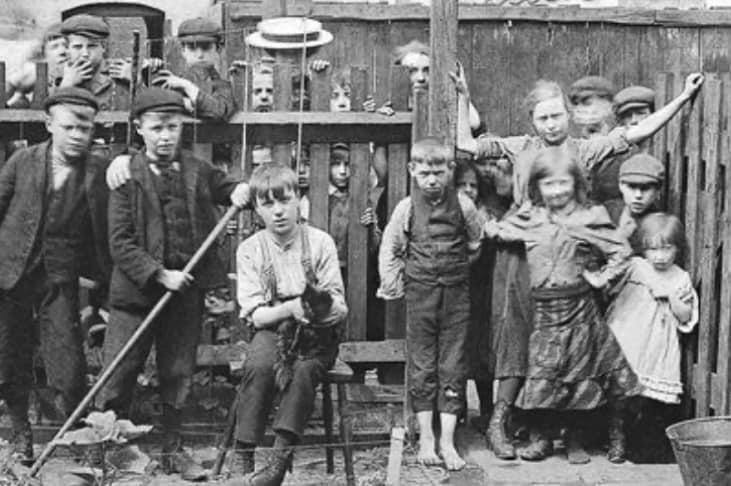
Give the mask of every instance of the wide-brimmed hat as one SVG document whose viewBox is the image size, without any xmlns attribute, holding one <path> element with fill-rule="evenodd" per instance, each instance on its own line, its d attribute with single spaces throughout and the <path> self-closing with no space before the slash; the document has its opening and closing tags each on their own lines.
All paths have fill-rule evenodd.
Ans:
<svg viewBox="0 0 731 486">
<path fill-rule="evenodd" d="M 333 36 L 330 32 L 323 29 L 320 22 L 303 17 L 277 17 L 263 20 L 257 24 L 257 31 L 246 37 L 245 41 L 249 46 L 273 50 L 287 50 L 318 47 L 333 41 Z"/>
</svg>

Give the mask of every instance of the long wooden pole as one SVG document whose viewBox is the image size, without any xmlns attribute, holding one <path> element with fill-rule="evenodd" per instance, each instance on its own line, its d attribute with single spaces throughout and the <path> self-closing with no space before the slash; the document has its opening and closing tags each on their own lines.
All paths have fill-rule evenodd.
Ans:
<svg viewBox="0 0 731 486">
<path fill-rule="evenodd" d="M 86 409 L 120 364 L 168 303 L 173 295 L 173 291 L 167 291 L 159 300 L 124 346 L 106 368 L 92 387 L 50 442 L 46 446 L 28 473 L 31 478 L 37 474 L 42 466 L 52 453 L 58 440 L 79 420 Z M 238 212 L 239 208 L 235 206 L 231 206 L 209 234 L 182 271 L 189 274 L 199 262 L 216 239 L 219 233 L 224 230 L 229 220 Z"/>
<path fill-rule="evenodd" d="M 449 145 L 454 146 L 456 141 L 457 99 L 455 85 L 449 77 L 449 72 L 454 71 L 457 59 L 458 7 L 458 0 L 431 0 L 430 17 L 430 60 L 429 83 L 428 124 L 429 134 L 440 138 Z"/>
</svg>

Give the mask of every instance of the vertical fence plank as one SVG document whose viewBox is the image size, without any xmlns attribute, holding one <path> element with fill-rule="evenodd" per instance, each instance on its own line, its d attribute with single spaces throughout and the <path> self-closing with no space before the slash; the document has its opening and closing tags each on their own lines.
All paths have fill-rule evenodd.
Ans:
<svg viewBox="0 0 731 486">
<path fill-rule="evenodd" d="M 667 177 L 669 177 L 668 188 L 668 210 L 675 214 L 681 214 L 682 210 L 682 186 L 684 177 L 683 148 L 683 140 L 681 136 L 681 120 L 682 116 L 679 114 L 669 121 L 667 125 L 667 135 L 669 160 Z M 668 94 L 668 98 L 672 99 L 682 88 L 678 81 L 681 76 L 674 72 L 670 77 L 669 87 L 672 87 Z"/>
<path fill-rule="evenodd" d="M 48 95 L 48 66 L 46 62 L 36 62 L 36 79 L 37 81 L 34 86 L 32 104 L 31 102 L 31 107 L 35 109 L 41 109 L 44 101 Z"/>
<path fill-rule="evenodd" d="M 367 284 L 367 261 L 369 244 L 368 229 L 360 224 L 360 217 L 368 205 L 369 170 L 370 148 L 368 143 L 353 143 L 350 149 L 350 157 L 351 177 L 349 185 L 349 208 L 347 269 L 348 273 L 347 294 L 349 309 L 347 339 L 352 340 L 365 340 L 367 327 L 367 297 L 368 293 Z"/>
<path fill-rule="evenodd" d="M 328 195 L 330 164 L 330 144 L 317 143 L 310 146 L 310 189 L 308 194 L 310 205 L 310 211 L 309 220 L 312 225 L 325 231 L 329 231 L 329 206 Z"/>
<path fill-rule="evenodd" d="M 412 92 L 413 99 L 412 132 L 412 143 L 417 141 L 425 137 L 429 134 L 428 117 L 428 92 L 420 89 Z"/>
<path fill-rule="evenodd" d="M 362 66 L 352 66 L 350 71 L 352 91 L 351 92 L 351 106 L 352 111 L 363 111 L 363 104 L 368 96 L 371 95 L 372 88 L 369 84 L 369 71 Z"/>
<path fill-rule="evenodd" d="M 279 111 L 290 111 L 292 99 L 292 78 L 293 66 L 288 63 L 279 61 L 273 66 L 274 102 L 274 110 Z M 290 166 L 292 161 L 292 150 L 291 143 L 275 143 L 272 150 L 272 157 L 274 162 Z"/>
<path fill-rule="evenodd" d="M 6 100 L 6 67 L 5 62 L 0 61 L 0 109 L 5 107 Z"/>
<path fill-rule="evenodd" d="M 720 289 L 720 301 L 719 326 L 717 375 L 721 394 L 720 408 L 716 413 L 725 415 L 731 413 L 731 362 L 730 358 L 731 350 L 731 272 L 723 271 Z M 722 246 L 721 255 L 721 263 L 726 269 L 731 263 L 731 164 L 724 158 L 724 175 L 722 196 L 723 210 L 722 223 L 719 234 L 719 240 Z M 721 154 L 728 154 L 731 149 L 730 132 L 731 112 L 728 108 L 728 104 L 731 99 L 731 75 L 724 74 L 722 79 L 723 83 L 721 121 L 722 119 L 722 143 Z"/>
<path fill-rule="evenodd" d="M 410 108 L 409 101 L 411 94 L 411 89 L 408 71 L 404 66 L 392 66 L 390 82 L 390 99 L 393 109 L 397 111 L 406 111 Z"/>
<path fill-rule="evenodd" d="M 652 152 L 658 160 L 660 160 L 665 166 L 667 175 L 669 173 L 668 169 L 667 139 L 667 127 L 664 127 L 657 132 L 651 140 L 652 146 Z M 667 93 L 668 89 L 667 84 L 669 82 L 667 73 L 657 73 L 655 80 L 655 107 L 663 106 L 667 100 Z M 664 200 L 667 201 L 667 186 L 664 189 Z M 666 176 L 666 186 L 669 179 Z"/>
<path fill-rule="evenodd" d="M 311 77 L 310 92 L 310 107 L 311 111 L 329 111 L 330 107 L 329 103 L 331 92 L 332 69 L 329 67 L 321 72 L 312 73 Z"/>
<path fill-rule="evenodd" d="M 716 237 L 717 211 L 715 198 L 719 168 L 718 160 L 720 143 L 719 124 L 720 119 L 721 85 L 719 78 L 706 79 L 703 96 L 703 158 L 705 162 L 705 183 L 700 191 L 696 191 L 695 187 L 689 187 L 687 195 L 688 199 L 699 198 L 701 212 L 705 215 L 702 228 L 703 244 L 697 247 L 701 284 L 700 320 L 698 362 L 695 377 L 696 387 L 696 416 L 710 416 L 713 405 L 711 398 L 711 381 L 715 356 L 715 343 L 717 334 L 715 282 L 716 272 Z"/>
<path fill-rule="evenodd" d="M 706 139 L 706 134 L 702 132 L 701 120 L 703 112 L 704 101 L 708 92 L 704 90 L 703 96 L 698 97 L 688 111 L 684 110 L 677 115 L 681 120 L 682 128 L 685 134 L 683 142 L 683 149 L 675 152 L 676 171 L 673 172 L 671 184 L 674 184 L 679 197 L 678 210 L 684 209 L 684 216 L 680 216 L 685 221 L 688 244 L 688 253 L 686 260 L 689 268 L 698 269 L 699 255 L 698 247 L 702 242 L 702 221 L 704 217 L 704 212 L 699 213 L 701 201 L 700 195 L 703 189 L 702 182 L 706 160 L 702 139 Z M 676 75 L 676 79 L 681 77 Z"/>
</svg>

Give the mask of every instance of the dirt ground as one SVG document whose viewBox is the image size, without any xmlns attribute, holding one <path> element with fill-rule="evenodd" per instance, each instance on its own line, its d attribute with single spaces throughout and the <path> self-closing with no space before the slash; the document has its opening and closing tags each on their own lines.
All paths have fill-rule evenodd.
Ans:
<svg viewBox="0 0 731 486">
<path fill-rule="evenodd" d="M 458 439 L 459 447 L 468 463 L 464 471 L 449 473 L 440 468 L 426 468 L 416 463 L 414 449 L 406 445 L 401 470 L 401 486 L 441 485 L 446 484 L 470 486 L 485 485 L 569 485 L 573 486 L 592 485 L 616 485 L 681 486 L 682 482 L 677 465 L 636 465 L 632 464 L 612 465 L 598 452 L 593 453 L 591 464 L 570 467 L 560 449 L 555 456 L 541 463 L 529 463 L 518 461 L 499 461 L 485 448 L 483 436 L 466 426 L 459 431 Z M 335 456 L 335 475 L 326 475 L 324 451 L 320 446 L 309 446 L 299 450 L 294 458 L 293 472 L 287 476 L 284 485 L 310 486 L 321 485 L 335 486 L 346 485 L 341 454 L 337 450 Z M 384 484 L 389 451 L 387 446 L 358 448 L 354 457 L 356 478 L 358 486 L 378 486 Z M 165 486 L 188 484 L 177 476 L 162 475 L 158 469 L 153 472 L 157 449 L 143 445 L 139 447 L 147 453 L 154 463 L 147 466 L 146 473 L 117 476 L 110 484 L 130 486 Z M 78 468 L 78 464 L 68 458 L 55 458 L 42 469 L 41 479 L 44 486 L 82 486 L 90 483 L 78 480 L 76 476 L 68 474 L 69 469 Z M 207 467 L 211 467 L 217 451 L 211 447 L 197 447 L 191 450 L 195 458 Z M 225 486 L 241 484 L 239 478 L 223 478 L 198 484 Z"/>
</svg>

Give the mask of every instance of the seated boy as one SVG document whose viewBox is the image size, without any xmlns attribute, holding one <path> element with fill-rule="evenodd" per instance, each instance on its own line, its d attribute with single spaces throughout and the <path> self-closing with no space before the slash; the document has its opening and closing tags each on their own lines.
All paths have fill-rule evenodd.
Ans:
<svg viewBox="0 0 731 486">
<path fill-rule="evenodd" d="M 252 200 L 266 227 L 243 242 L 237 252 L 238 296 L 242 317 L 254 332 L 244 367 L 238 403 L 235 437 L 237 441 L 234 471 L 248 473 L 242 485 L 280 485 L 293 454 L 292 447 L 300 441 L 305 426 L 314 408 L 315 391 L 324 374 L 332 365 L 337 355 L 340 327 L 347 314 L 342 281 L 334 241 L 325 232 L 298 222 L 298 177 L 292 169 L 278 164 L 265 164 L 256 169 L 250 181 Z M 273 426 L 275 441 L 265 465 L 254 472 L 254 449 L 263 439 L 267 417 L 273 406 L 278 391 L 281 397 Z"/>
<path fill-rule="evenodd" d="M 469 290 L 470 264 L 480 253 L 482 231 L 478 212 L 470 199 L 458 193 L 453 183 L 454 151 L 434 138 L 425 138 L 412 145 L 409 170 L 415 184 L 412 194 L 398 203 L 385 229 L 379 255 L 379 273 L 382 282 L 377 294 L 384 299 L 406 298 L 409 392 L 419 425 L 420 433 L 418 460 L 425 464 L 435 465 L 443 461 L 448 470 L 460 470 L 465 464 L 454 446 L 454 432 L 457 419 L 463 408 L 468 367 L 465 346 L 470 317 L 470 294 Z M 438 456 L 432 424 L 434 407 L 440 412 L 441 432 Z"/>
<path fill-rule="evenodd" d="M 647 214 L 658 210 L 657 206 L 665 176 L 665 170 L 663 164 L 653 156 L 643 153 L 639 153 L 632 156 L 621 165 L 619 171 L 619 190 L 622 195 L 622 199 L 607 200 L 604 204 L 622 236 L 628 239 L 635 252 L 639 251 L 633 236 L 639 224 L 639 220 Z"/>
<path fill-rule="evenodd" d="M 178 38 L 182 45 L 182 54 L 185 61 L 185 71 L 178 75 L 166 70 L 157 72 L 151 83 L 165 88 L 179 91 L 185 96 L 187 110 L 197 118 L 227 121 L 236 110 L 231 83 L 221 78 L 216 68 L 221 40 L 221 32 L 219 26 L 207 19 L 195 18 L 181 22 L 178 31 Z"/>
<path fill-rule="evenodd" d="M 184 479 L 194 480 L 204 478 L 204 471 L 181 449 L 181 410 L 190 391 L 201 330 L 204 294 L 206 290 L 226 285 L 225 272 L 215 247 L 209 250 L 191 275 L 181 271 L 216 224 L 216 205 L 234 204 L 242 207 L 248 200 L 248 186 L 237 182 L 209 163 L 198 159 L 180 148 L 184 107 L 182 96 L 175 92 L 151 87 L 140 93 L 134 106 L 135 126 L 144 141 L 144 149 L 133 155 L 130 163 L 131 179 L 111 193 L 109 205 L 110 249 L 114 265 L 110 285 L 110 319 L 104 346 L 104 360 L 107 365 L 126 343 L 150 310 L 166 291 L 173 291 L 174 295 L 147 334 L 140 340 L 102 390 L 97 402 L 102 409 L 112 408 L 123 416 L 129 408 L 137 376 L 142 369 L 154 340 L 162 402 L 163 450 L 168 471 L 180 472 Z"/>
</svg>

